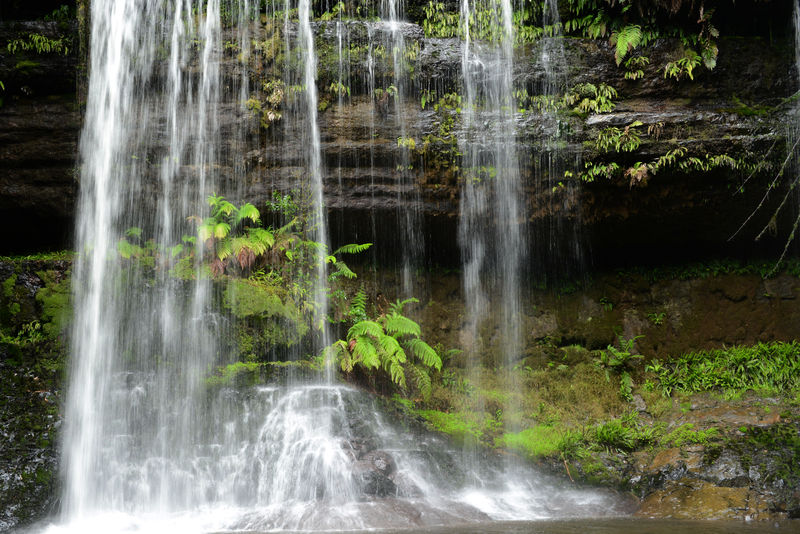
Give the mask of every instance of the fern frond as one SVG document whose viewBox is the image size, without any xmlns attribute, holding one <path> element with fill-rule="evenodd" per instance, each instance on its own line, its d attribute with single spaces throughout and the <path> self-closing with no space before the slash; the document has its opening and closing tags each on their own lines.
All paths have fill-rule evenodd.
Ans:
<svg viewBox="0 0 800 534">
<path fill-rule="evenodd" d="M 244 203 L 239 209 L 236 215 L 236 222 L 238 223 L 246 219 L 248 219 L 255 223 L 259 222 L 260 218 L 260 213 L 258 209 L 253 205 L 249 203 Z"/>
<path fill-rule="evenodd" d="M 352 339 L 361 336 L 367 335 L 377 339 L 384 335 L 383 327 L 374 321 L 364 320 L 353 325 L 348 331 L 347 338 Z"/>
<path fill-rule="evenodd" d="M 129 237 L 135 237 L 140 238 L 142 233 L 142 229 L 138 227 L 131 227 L 126 230 L 125 235 Z"/>
<path fill-rule="evenodd" d="M 219 240 L 216 245 L 216 254 L 218 258 L 222 261 L 229 257 L 233 253 L 231 240 Z"/>
<path fill-rule="evenodd" d="M 354 254 L 362 252 L 368 249 L 373 243 L 365 243 L 363 244 L 350 244 L 344 245 L 340 247 L 333 252 L 333 255 L 346 254 Z"/>
<path fill-rule="evenodd" d="M 213 219 L 210 218 L 205 220 L 199 225 L 197 230 L 198 236 L 203 244 L 214 235 L 214 226 L 217 222 Z"/>
<path fill-rule="evenodd" d="M 213 214 L 214 216 L 218 217 L 222 215 L 228 217 L 236 211 L 236 207 L 230 202 L 226 200 L 225 201 L 223 197 L 219 197 L 219 201 L 215 207 Z"/>
<path fill-rule="evenodd" d="M 420 339 L 414 338 L 405 342 L 405 344 L 411 351 L 414 356 L 419 360 L 423 362 L 426 366 L 435 368 L 437 370 L 441 370 L 442 364 L 441 358 L 436 351 L 425 342 Z"/>
<path fill-rule="evenodd" d="M 379 368 L 381 363 L 375 343 L 375 341 L 371 337 L 364 335 L 356 337 L 356 342 L 353 348 L 353 354 L 356 358 L 356 362 L 359 363 L 368 369 Z"/>
<path fill-rule="evenodd" d="M 213 234 L 215 238 L 221 239 L 225 238 L 229 233 L 231 228 L 229 224 L 224 222 L 217 222 L 213 227 Z"/>
<path fill-rule="evenodd" d="M 341 369 L 346 372 L 351 372 L 353 368 L 353 362 L 349 350 L 348 352 L 346 342 L 342 340 L 339 340 L 326 348 L 324 354 L 325 359 L 332 361 L 338 359 Z"/>
<path fill-rule="evenodd" d="M 337 272 L 334 274 L 343 276 L 349 279 L 353 279 L 357 277 L 356 273 L 351 270 L 343 261 L 339 260 L 336 265 Z"/>
<path fill-rule="evenodd" d="M 365 291 L 362 286 L 352 299 L 348 315 L 352 318 L 357 321 L 366 319 L 366 312 L 367 296 Z"/>
<path fill-rule="evenodd" d="M 389 371 L 392 381 L 396 384 L 403 388 L 406 388 L 406 383 L 404 370 L 401 364 L 395 361 L 394 360 L 390 366 Z"/>
<path fill-rule="evenodd" d="M 432 385 L 430 376 L 425 370 L 415 365 L 411 365 L 410 368 L 414 376 L 414 380 L 416 387 L 423 399 L 427 401 L 430 397 L 432 390 Z"/>
<path fill-rule="evenodd" d="M 404 316 L 397 313 L 393 313 L 385 317 L 384 327 L 387 332 L 393 335 L 398 336 L 411 335 L 409 336 L 419 337 L 421 333 L 420 326 L 414 321 Z"/>
<path fill-rule="evenodd" d="M 277 229 L 275 232 L 276 235 L 281 235 L 285 234 L 291 230 L 298 222 L 298 220 L 296 217 L 283 226 Z"/>
<path fill-rule="evenodd" d="M 615 59 L 618 67 L 629 51 L 635 48 L 641 43 L 642 37 L 642 31 L 640 25 L 629 24 L 617 32 L 612 33 L 610 40 L 611 45 L 616 45 L 615 54 Z"/>
<path fill-rule="evenodd" d="M 130 259 L 134 252 L 134 246 L 125 239 L 123 238 L 117 242 L 117 250 L 120 256 L 125 259 Z"/>
<path fill-rule="evenodd" d="M 399 299 L 394 303 L 390 304 L 389 308 L 391 313 L 402 314 L 404 306 L 410 303 L 417 303 L 420 301 L 413 297 L 400 301 Z"/>
<path fill-rule="evenodd" d="M 262 228 L 248 228 L 247 233 L 248 236 L 252 242 L 262 244 L 264 247 L 265 251 L 273 246 L 275 242 L 275 238 L 274 234 L 270 231 L 266 229 Z"/>
<path fill-rule="evenodd" d="M 379 338 L 380 345 L 382 349 L 390 359 L 398 361 L 402 363 L 406 361 L 406 356 L 399 343 L 394 337 L 388 335 L 384 335 Z"/>
<path fill-rule="evenodd" d="M 183 244 L 178 244 L 172 247 L 171 248 L 171 257 L 174 258 L 182 253 L 184 246 Z"/>
</svg>

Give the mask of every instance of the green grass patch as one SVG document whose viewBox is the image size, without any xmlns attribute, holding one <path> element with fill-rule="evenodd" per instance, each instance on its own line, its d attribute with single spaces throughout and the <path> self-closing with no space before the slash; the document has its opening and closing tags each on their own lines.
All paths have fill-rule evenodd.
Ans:
<svg viewBox="0 0 800 534">
<path fill-rule="evenodd" d="M 565 432 L 561 429 L 552 426 L 542 425 L 535 426 L 516 433 L 506 433 L 495 440 L 495 446 L 518 451 L 530 458 L 535 458 L 553 455 L 558 453 L 563 449 L 565 438 Z"/>
<path fill-rule="evenodd" d="M 416 413 L 424 419 L 430 427 L 437 431 L 447 434 L 460 443 L 476 442 L 480 440 L 483 435 L 481 428 L 481 422 L 476 416 L 477 414 L 470 412 L 459 412 L 449 413 L 436 410 L 416 410 Z"/>
<path fill-rule="evenodd" d="M 64 251 L 42 252 L 28 255 L 14 256 L 0 256 L 0 262 L 40 261 L 72 261 L 76 255 L 76 252 L 69 250 L 62 250 Z"/>
<path fill-rule="evenodd" d="M 689 423 L 680 426 L 665 436 L 662 441 L 662 445 L 674 447 L 681 447 L 685 445 L 691 445 L 698 444 L 705 445 L 721 437 L 718 428 L 710 428 L 706 430 L 696 430 L 694 424 Z"/>
<path fill-rule="evenodd" d="M 751 390 L 769 394 L 791 394 L 800 389 L 800 342 L 776 342 L 689 353 L 667 362 L 655 360 L 649 363 L 646 368 L 656 376 L 659 382 L 658 386 L 664 395 L 670 395 L 674 392 L 695 393 L 705 391 L 719 390 L 725 392 L 726 396 L 734 397 L 744 391 Z"/>
</svg>

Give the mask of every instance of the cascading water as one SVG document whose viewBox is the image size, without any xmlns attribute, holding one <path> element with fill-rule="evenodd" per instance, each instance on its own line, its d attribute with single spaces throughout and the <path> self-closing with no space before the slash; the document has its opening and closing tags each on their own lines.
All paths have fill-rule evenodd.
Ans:
<svg viewBox="0 0 800 534">
<path fill-rule="evenodd" d="M 514 32 L 512 21 L 512 9 L 509 0 L 484 4 L 461 0 L 461 24 L 464 37 L 462 67 L 464 80 L 463 133 L 462 141 L 464 185 L 462 190 L 459 237 L 464 259 L 464 286 L 471 340 L 471 349 L 477 356 L 485 350 L 481 340 L 482 323 L 490 315 L 488 306 L 501 310 L 498 320 L 501 342 L 499 363 L 512 364 L 516 359 L 521 348 L 520 273 L 525 260 L 523 206 L 523 197 L 516 151 L 516 128 L 513 86 Z M 483 9 L 490 13 L 493 42 L 478 42 L 472 38 L 473 24 L 482 18 L 475 15 L 476 9 Z"/>
<path fill-rule="evenodd" d="M 385 0 L 383 19 L 388 22 L 389 32 L 389 40 L 387 44 L 392 56 L 395 120 L 398 134 L 399 156 L 397 167 L 400 177 L 398 191 L 398 222 L 400 237 L 402 260 L 402 289 L 404 296 L 412 296 L 414 289 L 414 270 L 420 267 L 424 244 L 421 232 L 420 197 L 413 178 L 406 120 L 406 111 L 404 107 L 407 97 L 407 83 L 408 76 L 406 67 L 408 51 L 402 29 L 402 4 L 400 0 Z"/>
<path fill-rule="evenodd" d="M 542 257 L 539 266 L 533 266 L 536 276 L 543 278 L 554 278 L 559 276 L 576 277 L 583 273 L 585 259 L 582 241 L 578 187 L 575 181 L 565 178 L 565 172 L 580 168 L 579 161 L 566 161 L 565 151 L 561 148 L 564 141 L 561 120 L 550 105 L 545 105 L 543 111 L 535 119 L 543 122 L 543 130 L 547 133 L 543 146 L 531 156 L 533 161 L 525 162 L 523 166 L 535 169 L 535 198 L 547 200 L 546 212 L 550 214 L 546 222 L 533 229 L 532 247 Z M 546 0 L 542 6 L 542 24 L 547 36 L 540 40 L 538 60 L 543 76 L 533 87 L 534 94 L 541 96 L 545 102 L 552 102 L 567 90 L 567 67 L 557 0 Z"/>
<path fill-rule="evenodd" d="M 250 3 L 178 0 L 99 0 L 92 3 L 92 68 L 82 151 L 83 163 L 79 234 L 82 254 L 75 268 L 76 314 L 64 446 L 64 490 L 62 524 L 51 527 L 59 532 L 132 530 L 182 532 L 399 528 L 487 521 L 616 514 L 617 500 L 601 493 L 565 489 L 520 465 L 512 478 L 492 461 L 466 466 L 446 444 L 418 429 L 390 424 L 371 396 L 333 383 L 330 369 L 322 381 L 278 387 L 222 387 L 205 380 L 213 365 L 231 360 L 222 351 L 227 318 L 213 311 L 212 286 L 200 261 L 207 247 L 200 242 L 189 256 L 174 247 L 195 232 L 186 217 L 204 215 L 207 196 L 225 186 L 214 170 L 240 156 L 224 152 L 220 125 L 223 109 L 240 109 L 248 79 L 232 89 L 221 82 L 222 13 L 239 12 L 239 25 L 249 19 Z M 464 245 L 477 277 L 488 265 L 503 283 L 484 289 L 477 279 L 473 291 L 476 311 L 486 291 L 500 291 L 508 355 L 519 346 L 517 286 L 522 259 L 518 201 L 519 181 L 514 149 L 513 106 L 509 106 L 511 78 L 510 4 L 503 2 L 504 35 L 500 48 L 466 48 L 469 108 L 467 122 L 473 144 L 466 154 L 473 170 L 490 165 L 497 169 L 497 179 L 487 192 L 471 181 L 463 215 L 465 227 L 475 229 L 478 247 Z M 317 122 L 316 55 L 309 0 L 299 0 L 296 23 L 288 17 L 294 6 L 286 1 L 283 17 L 287 65 L 297 58 L 299 81 L 286 66 L 286 80 L 300 82 L 299 97 L 286 115 L 286 131 L 299 134 L 304 146 L 302 183 L 310 199 L 307 227 L 310 239 L 325 245 L 327 231 L 320 135 Z M 312 259 L 315 324 L 326 318 L 325 256 L 319 252 Z M 484 99 L 496 142 L 479 146 L 472 107 Z M 477 216 L 490 204 L 497 213 L 494 234 L 478 234 Z M 240 99 L 236 106 L 223 106 L 225 98 Z M 249 39 L 250 32 L 238 28 L 238 39 Z M 318 346 L 328 344 L 323 327 Z"/>
<path fill-rule="evenodd" d="M 186 288 L 168 277 L 171 266 L 168 254 L 159 254 L 150 274 L 114 262 L 117 250 L 130 257 L 138 241 L 152 235 L 151 248 L 162 252 L 181 240 L 186 214 L 196 214 L 213 183 L 208 168 L 216 159 L 217 50 L 219 46 L 219 5 L 211 0 L 203 18 L 194 19 L 190 2 L 165 3 L 128 1 L 92 3 L 92 61 L 86 121 L 81 147 L 83 162 L 78 239 L 82 252 L 75 268 L 76 310 L 65 434 L 65 479 L 64 514 L 67 519 L 110 508 L 129 509 L 161 507 L 193 503 L 194 497 L 175 467 L 185 462 L 195 430 L 191 423 L 197 404 L 197 384 L 215 354 L 216 326 L 207 306 L 208 286 L 203 281 Z M 169 151 L 163 155 L 150 152 L 157 136 L 164 135 Z M 197 80 L 189 79 L 184 70 L 190 61 L 198 65 Z M 167 62 L 159 62 L 159 45 L 169 50 Z M 157 90 L 152 86 L 154 77 L 166 81 Z M 199 44 L 196 51 L 188 46 L 193 38 Z M 160 191 L 157 199 L 150 198 L 152 189 Z"/>
</svg>

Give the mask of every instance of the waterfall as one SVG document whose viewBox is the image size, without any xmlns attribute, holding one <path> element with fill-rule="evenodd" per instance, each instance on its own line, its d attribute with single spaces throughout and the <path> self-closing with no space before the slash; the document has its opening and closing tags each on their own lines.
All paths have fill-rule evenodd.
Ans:
<svg viewBox="0 0 800 534">
<path fill-rule="evenodd" d="M 464 82 L 463 125 L 464 133 L 461 140 L 463 185 L 460 214 L 459 241 L 463 255 L 465 296 L 470 334 L 470 351 L 481 355 L 485 348 L 481 340 L 481 325 L 489 316 L 489 306 L 501 310 L 498 319 L 501 342 L 497 363 L 511 364 L 516 360 L 521 349 L 520 275 L 525 258 L 525 222 L 523 218 L 524 200 L 516 151 L 516 127 L 513 88 L 514 34 L 511 3 L 506 0 L 485 5 L 462 0 L 461 7 L 462 29 L 464 36 L 462 67 Z M 493 42 L 478 42 L 471 37 L 471 21 L 478 20 L 474 13 L 476 8 L 495 14 L 499 20 L 491 19 L 496 29 Z"/>
<path fill-rule="evenodd" d="M 203 258 L 214 263 L 193 222 L 208 216 L 208 196 L 217 193 L 243 194 L 240 184 L 226 182 L 222 168 L 238 168 L 244 132 L 231 132 L 225 113 L 242 111 L 250 80 L 221 66 L 223 49 L 230 44 L 247 57 L 251 36 L 262 29 L 245 28 L 258 5 L 247 0 L 99 0 L 92 2 L 92 61 L 85 127 L 81 143 L 82 168 L 78 234 L 81 254 L 75 266 L 75 317 L 64 436 L 64 485 L 62 523 L 51 527 L 52 532 L 120 531 L 183 532 L 359 529 L 421 527 L 491 521 L 619 514 L 618 499 L 608 494 L 567 488 L 519 463 L 511 476 L 496 458 L 464 466 L 457 450 L 412 423 L 395 424 L 372 395 L 335 383 L 330 364 L 324 380 L 271 386 L 227 387 L 208 379 L 215 365 L 232 360 L 223 342 L 235 318 L 221 313 L 212 300 L 217 287 Z M 462 244 L 469 262 L 472 317 L 485 312 L 485 301 L 500 297 L 505 356 L 511 361 L 520 349 L 519 291 L 524 239 L 512 96 L 513 33 L 509 0 L 502 0 L 502 35 L 496 45 L 475 45 L 467 38 L 464 60 L 467 89 L 465 156 L 470 172 L 492 166 L 497 178 L 468 181 L 463 204 Z M 302 171 L 297 181 L 308 199 L 304 238 L 319 243 L 310 257 L 314 322 L 320 332 L 314 350 L 328 345 L 326 267 L 327 221 L 323 185 L 324 169 L 317 112 L 315 33 L 310 0 L 285 1 L 282 12 L 266 13 L 283 24 L 286 87 L 295 87 L 297 97 L 287 105 L 283 135 L 301 142 Z M 369 85 L 374 86 L 372 34 L 369 29 Z M 480 121 L 489 124 L 494 141 L 479 133 Z M 232 30 L 223 21 L 236 13 L 239 27 Z"/>
<path fill-rule="evenodd" d="M 420 233 L 422 222 L 419 192 L 415 184 L 409 149 L 407 144 L 408 132 L 406 117 L 407 86 L 408 76 L 406 65 L 407 47 L 401 26 L 402 5 L 400 0 L 387 0 L 382 19 L 388 21 L 389 35 L 387 46 L 392 52 L 395 121 L 397 132 L 399 155 L 397 166 L 399 177 L 397 216 L 402 259 L 402 293 L 404 297 L 413 296 L 415 286 L 414 282 L 415 270 L 420 267 L 424 248 L 423 237 Z"/>
<path fill-rule="evenodd" d="M 77 240 L 81 253 L 74 270 L 76 313 L 72 335 L 72 358 L 66 415 L 64 462 L 65 491 L 63 513 L 69 519 L 98 509 L 160 507 L 190 504 L 194 499 L 184 480 L 170 473 L 170 466 L 184 462 L 195 429 L 193 423 L 200 377 L 215 355 L 216 321 L 208 306 L 208 284 L 200 278 L 191 288 L 170 278 L 171 258 L 165 251 L 192 231 L 185 222 L 186 215 L 202 214 L 204 196 L 214 189 L 214 175 L 208 171 L 217 159 L 217 103 L 218 95 L 219 3 L 211 0 L 201 16 L 193 16 L 190 2 L 147 2 L 123 0 L 92 3 L 92 59 L 86 118 L 81 144 L 82 171 Z M 120 260 L 118 249 L 140 245 L 155 251 L 152 272 L 145 273 Z M 190 79 L 185 70 L 189 63 L 196 65 L 197 80 Z M 161 140 L 168 149 L 164 154 L 151 152 Z M 147 458 L 157 458 L 159 462 L 147 464 Z M 166 62 L 159 56 L 166 49 Z"/>
</svg>

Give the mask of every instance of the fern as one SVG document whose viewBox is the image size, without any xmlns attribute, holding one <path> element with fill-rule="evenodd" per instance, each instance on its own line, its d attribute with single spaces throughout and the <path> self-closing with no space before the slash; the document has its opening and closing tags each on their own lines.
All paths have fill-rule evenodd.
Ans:
<svg viewBox="0 0 800 534">
<path fill-rule="evenodd" d="M 340 340 L 326 349 L 326 354 L 340 359 L 340 366 L 344 372 L 350 372 L 357 364 L 368 370 L 380 369 L 388 374 L 391 382 L 402 388 L 406 385 L 405 372 L 407 368 L 413 368 L 418 389 L 426 396 L 430 391 L 430 378 L 425 371 L 423 377 L 419 374 L 427 367 L 442 370 L 442 360 L 437 351 L 420 338 L 421 330 L 419 324 L 400 313 L 404 305 L 418 300 L 412 298 L 397 302 L 390 306 L 391 311 L 375 320 L 360 320 L 349 328 L 346 341 Z M 351 316 L 365 314 L 366 294 L 361 288 L 354 298 L 351 308 Z"/>
<path fill-rule="evenodd" d="M 366 335 L 362 335 L 357 337 L 356 337 L 352 352 L 356 358 L 356 362 L 361 364 L 368 369 L 380 368 L 381 362 L 375 343 L 374 339 Z"/>
<path fill-rule="evenodd" d="M 383 326 L 388 333 L 395 336 L 413 336 L 418 337 L 422 333 L 418 323 L 402 315 L 395 313 L 385 317 Z"/>
<path fill-rule="evenodd" d="M 392 382 L 398 385 L 402 388 L 405 388 L 406 384 L 405 375 L 402 365 L 396 361 L 392 361 L 389 368 L 389 371 Z"/>
<path fill-rule="evenodd" d="M 390 304 L 389 308 L 391 313 L 402 314 L 404 306 L 410 303 L 419 303 L 418 299 L 412 297 L 402 301 L 398 300 L 394 303 Z"/>
<path fill-rule="evenodd" d="M 629 24 L 617 32 L 612 33 L 609 44 L 616 45 L 615 54 L 616 65 L 619 66 L 626 55 L 640 44 L 642 40 L 642 31 L 641 26 L 633 24 Z"/>
<path fill-rule="evenodd" d="M 405 362 L 406 360 L 406 356 L 398 341 L 392 335 L 382 335 L 380 338 L 380 345 L 384 352 L 398 360 Z"/>
<path fill-rule="evenodd" d="M 346 263 L 340 260 L 335 262 L 335 257 L 333 262 L 335 266 L 336 271 L 331 274 L 328 278 L 332 281 L 342 276 L 349 279 L 353 279 L 357 278 L 356 273 L 351 270 L 346 264 Z"/>
<path fill-rule="evenodd" d="M 442 364 L 441 358 L 433 348 L 421 339 L 416 338 L 407 341 L 406 344 L 417 359 L 421 360 L 426 366 L 435 368 L 437 370 L 441 370 Z"/>
<path fill-rule="evenodd" d="M 358 336 L 367 335 L 377 339 L 383 334 L 383 327 L 375 321 L 364 320 L 353 325 L 348 331 L 347 338 L 352 339 Z"/>
<path fill-rule="evenodd" d="M 414 377 L 416 387 L 423 399 L 427 401 L 430 397 L 432 390 L 432 385 L 430 375 L 423 369 L 416 365 L 412 365 L 409 367 Z"/>
<path fill-rule="evenodd" d="M 357 321 L 366 320 L 366 311 L 367 297 L 365 291 L 362 286 L 357 292 L 355 296 L 353 297 L 348 314 L 351 318 Z"/>
<path fill-rule="evenodd" d="M 244 203 L 236 212 L 236 222 L 239 223 L 246 219 L 250 220 L 254 223 L 258 223 L 260 220 L 260 215 L 259 210 L 249 203 Z"/>
<path fill-rule="evenodd" d="M 334 256 L 341 254 L 354 254 L 359 253 L 365 251 L 371 247 L 372 243 L 366 243 L 362 244 L 350 244 L 344 245 L 340 247 L 333 252 Z"/>
<path fill-rule="evenodd" d="M 216 242 L 216 254 L 217 258 L 221 261 L 225 260 L 233 254 L 232 245 L 231 240 L 224 240 Z"/>
</svg>

